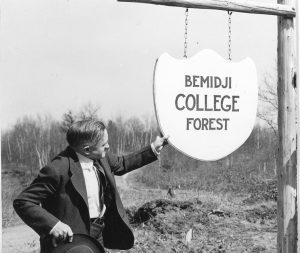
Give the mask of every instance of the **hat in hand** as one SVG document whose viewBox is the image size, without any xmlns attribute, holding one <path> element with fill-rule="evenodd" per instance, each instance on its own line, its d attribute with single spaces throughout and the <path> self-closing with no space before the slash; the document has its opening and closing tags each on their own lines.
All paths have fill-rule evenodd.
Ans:
<svg viewBox="0 0 300 253">
<path fill-rule="evenodd" d="M 62 242 L 56 247 L 50 252 L 52 253 L 105 253 L 105 251 L 101 244 L 95 239 L 87 235 L 83 234 L 74 234 L 73 237 L 73 241 L 71 242 Z"/>
</svg>

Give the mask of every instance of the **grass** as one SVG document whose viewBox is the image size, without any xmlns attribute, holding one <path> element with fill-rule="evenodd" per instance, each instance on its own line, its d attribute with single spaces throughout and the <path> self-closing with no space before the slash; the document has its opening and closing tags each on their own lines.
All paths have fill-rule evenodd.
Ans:
<svg viewBox="0 0 300 253">
<path fill-rule="evenodd" d="M 197 161 L 191 158 L 186 157 L 171 147 L 167 147 L 161 155 L 161 162 L 156 162 L 146 166 L 142 169 L 142 173 L 138 173 L 136 177 L 136 181 L 145 185 L 151 188 L 155 188 L 168 189 L 169 187 L 199 191 L 200 190 L 210 191 L 215 193 L 226 192 L 238 194 L 245 194 L 254 193 L 253 198 L 256 192 L 260 192 L 254 197 L 259 197 L 260 194 L 264 195 L 263 198 L 276 200 L 277 194 L 276 177 L 274 173 L 274 158 L 266 155 L 262 156 L 259 152 L 250 155 L 242 150 L 237 151 L 225 159 L 213 162 L 207 162 Z"/>
<path fill-rule="evenodd" d="M 185 252 L 190 253 L 194 252 L 205 253 L 211 252 L 216 253 L 234 252 L 239 253 L 243 252 L 256 253 L 262 252 L 267 253 L 271 253 L 276 252 L 277 224 L 276 217 L 276 211 L 277 205 L 275 200 L 262 198 L 251 199 L 252 193 L 248 192 L 238 194 L 228 191 L 210 191 L 195 189 L 176 189 L 175 198 L 170 199 L 167 195 L 167 189 L 164 187 L 154 189 L 137 182 L 135 179 L 141 177 L 144 171 L 137 171 L 130 174 L 127 179 L 130 185 L 135 185 L 135 187 L 120 188 L 121 198 L 126 208 L 130 218 L 136 239 L 134 247 L 127 251 L 122 251 L 127 253 L 154 252 L 168 253 L 175 252 Z M 186 243 L 185 238 L 187 233 L 191 228 L 193 232 L 191 243 Z M 183 203 L 187 203 L 188 208 L 184 209 L 180 207 Z M 264 192 L 268 188 L 262 187 L 259 191 Z M 115 250 L 111 250 L 110 252 L 116 253 L 121 251 Z M 155 169 L 152 166 L 145 169 Z M 141 212 L 143 219 L 137 219 L 137 217 L 141 217 Z M 253 201 L 244 201 L 249 199 Z"/>
<path fill-rule="evenodd" d="M 125 251 L 129 253 L 148 252 L 162 252 L 166 253 L 177 252 L 213 252 L 217 253 L 234 252 L 238 253 L 245 252 L 257 253 L 259 252 L 272 253 L 276 251 L 276 238 L 277 234 L 276 211 L 276 202 L 272 201 L 260 201 L 250 204 L 242 201 L 250 195 L 237 196 L 233 193 L 215 193 L 203 191 L 177 190 L 175 198 L 171 199 L 167 198 L 166 189 L 143 189 L 138 190 L 124 190 L 120 189 L 122 199 L 129 212 L 136 239 L 135 245 L 131 250 Z M 193 232 L 191 243 L 186 243 L 185 236 L 191 228 Z M 144 219 L 133 219 L 142 212 Z M 120 252 L 115 250 L 110 252 Z M 182 208 L 183 205 L 188 208 Z M 144 215 L 148 212 L 150 215 Z"/>
<path fill-rule="evenodd" d="M 2 164 L 1 170 L 2 174 L 2 226 L 5 227 L 16 225 L 22 223 L 21 219 L 19 217 L 16 213 L 13 208 L 13 201 L 30 181 L 31 183 L 32 175 L 25 172 L 28 171 L 27 167 L 14 164 L 5 165 L 7 164 Z"/>
</svg>

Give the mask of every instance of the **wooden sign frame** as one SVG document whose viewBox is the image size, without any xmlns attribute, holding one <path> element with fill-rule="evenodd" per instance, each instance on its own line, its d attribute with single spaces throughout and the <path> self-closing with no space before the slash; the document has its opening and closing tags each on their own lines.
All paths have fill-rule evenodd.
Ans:
<svg viewBox="0 0 300 253">
<path fill-rule="evenodd" d="M 300 201 L 298 197 L 300 189 L 300 168 L 299 164 L 300 158 L 300 153 L 297 147 L 297 137 L 298 135 L 298 148 L 300 146 L 299 135 L 299 91 L 297 85 L 297 64 L 296 57 L 297 53 L 296 48 L 296 9 L 297 0 L 277 0 L 277 4 L 264 3 L 260 2 L 240 0 L 117 0 L 121 2 L 130 2 L 154 4 L 190 8 L 221 10 L 257 14 L 274 15 L 278 16 L 278 98 L 278 123 L 279 141 L 278 164 L 278 191 L 277 214 L 278 225 L 277 250 L 278 253 L 291 253 L 300 252 L 300 223 L 299 219 L 300 215 Z"/>
</svg>

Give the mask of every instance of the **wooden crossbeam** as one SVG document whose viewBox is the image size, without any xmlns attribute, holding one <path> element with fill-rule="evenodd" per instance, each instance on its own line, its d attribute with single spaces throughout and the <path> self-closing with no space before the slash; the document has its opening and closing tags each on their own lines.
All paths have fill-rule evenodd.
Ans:
<svg viewBox="0 0 300 253">
<path fill-rule="evenodd" d="M 208 9 L 224 10 L 228 11 L 249 13 L 256 14 L 274 15 L 288 17 L 292 18 L 296 16 L 296 11 L 294 6 L 279 4 L 265 3 L 252 1 L 238 0 L 117 0 L 120 2 L 126 2 L 145 3 L 150 4 L 172 6 L 189 8 Z"/>
</svg>

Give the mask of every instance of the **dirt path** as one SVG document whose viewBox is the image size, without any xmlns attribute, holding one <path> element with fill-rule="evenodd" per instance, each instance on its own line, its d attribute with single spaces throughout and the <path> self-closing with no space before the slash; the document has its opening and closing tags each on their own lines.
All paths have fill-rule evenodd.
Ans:
<svg viewBox="0 0 300 253">
<path fill-rule="evenodd" d="M 29 227 L 25 225 L 21 225 L 12 227 L 2 229 L 2 252 L 5 253 L 19 253 L 23 252 L 30 253 L 34 253 L 38 252 L 39 246 L 39 238 L 37 234 Z"/>
</svg>

